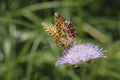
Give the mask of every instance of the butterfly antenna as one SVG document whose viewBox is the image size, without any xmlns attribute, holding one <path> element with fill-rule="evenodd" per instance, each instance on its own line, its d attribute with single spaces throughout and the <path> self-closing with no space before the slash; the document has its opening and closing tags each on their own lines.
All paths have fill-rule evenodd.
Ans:
<svg viewBox="0 0 120 80">
<path fill-rule="evenodd" d="M 51 46 L 47 46 L 40 49 L 45 49 L 50 47 Z"/>
</svg>

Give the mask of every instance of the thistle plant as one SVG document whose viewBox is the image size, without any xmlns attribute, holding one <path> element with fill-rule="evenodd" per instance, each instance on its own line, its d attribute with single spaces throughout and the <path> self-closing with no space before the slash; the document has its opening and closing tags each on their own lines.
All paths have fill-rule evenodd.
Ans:
<svg viewBox="0 0 120 80">
<path fill-rule="evenodd" d="M 68 48 L 67 48 L 63 51 L 62 56 L 58 58 L 57 62 L 55 64 L 56 67 L 61 65 L 66 64 L 74 65 L 83 64 L 81 67 L 82 68 L 81 72 L 82 78 L 82 80 L 85 80 L 85 76 L 84 63 L 88 62 L 88 61 L 100 58 L 104 58 L 108 57 L 106 56 L 102 53 L 107 51 L 105 50 L 104 50 L 98 46 L 96 45 L 94 45 L 90 43 L 83 44 L 79 43 L 74 43 Z"/>
</svg>

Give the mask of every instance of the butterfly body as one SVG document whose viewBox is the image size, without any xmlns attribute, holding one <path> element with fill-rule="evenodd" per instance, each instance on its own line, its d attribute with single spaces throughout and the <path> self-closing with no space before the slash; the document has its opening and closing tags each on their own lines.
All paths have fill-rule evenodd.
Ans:
<svg viewBox="0 0 120 80">
<path fill-rule="evenodd" d="M 66 20 L 60 13 L 56 12 L 54 16 L 55 20 L 55 24 L 54 25 L 49 23 L 43 22 L 42 21 L 42 26 L 45 26 L 43 28 L 48 32 L 55 41 L 58 46 L 60 46 L 64 47 L 64 48 L 69 46 L 73 41 L 76 36 L 75 27 L 71 22 Z"/>
</svg>

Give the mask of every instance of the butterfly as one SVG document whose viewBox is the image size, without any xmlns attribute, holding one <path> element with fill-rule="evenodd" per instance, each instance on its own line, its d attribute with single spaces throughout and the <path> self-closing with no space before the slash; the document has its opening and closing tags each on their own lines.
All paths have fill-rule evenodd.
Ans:
<svg viewBox="0 0 120 80">
<path fill-rule="evenodd" d="M 73 25 L 74 24 L 64 18 L 63 15 L 58 12 L 55 12 L 54 16 L 55 20 L 55 24 L 51 24 L 46 22 L 42 22 L 42 25 L 45 30 L 49 33 L 54 40 L 56 42 L 57 46 L 61 46 L 65 48 L 69 46 L 74 40 L 75 36 L 76 38 L 75 26 Z"/>
</svg>

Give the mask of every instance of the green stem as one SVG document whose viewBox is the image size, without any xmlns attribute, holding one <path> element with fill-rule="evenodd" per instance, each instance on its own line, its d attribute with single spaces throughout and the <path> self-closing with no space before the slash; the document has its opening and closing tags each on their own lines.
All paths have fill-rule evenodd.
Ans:
<svg viewBox="0 0 120 80">
<path fill-rule="evenodd" d="M 82 65 L 81 68 L 81 80 L 86 80 L 86 74 L 85 65 Z"/>
<path fill-rule="evenodd" d="M 26 75 L 26 79 L 24 80 L 30 80 L 31 78 L 33 66 L 33 60 L 36 52 L 35 52 L 37 49 L 39 45 L 41 40 L 38 38 L 34 41 L 34 43 L 31 49 L 29 56 L 29 58 L 27 66 Z"/>
</svg>

